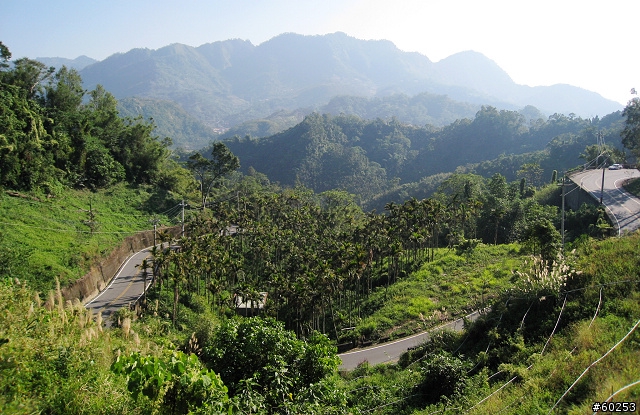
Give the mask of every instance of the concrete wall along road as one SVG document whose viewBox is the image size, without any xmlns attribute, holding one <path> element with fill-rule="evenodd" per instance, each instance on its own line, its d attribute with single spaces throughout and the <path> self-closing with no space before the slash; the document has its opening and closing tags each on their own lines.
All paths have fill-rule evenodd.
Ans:
<svg viewBox="0 0 640 415">
<path fill-rule="evenodd" d="M 115 249 L 105 258 L 100 262 L 91 267 L 90 271 L 77 281 L 69 286 L 62 289 L 62 294 L 65 300 L 73 300 L 78 299 L 80 302 L 85 303 L 100 293 L 109 283 L 129 256 L 145 248 L 153 245 L 153 230 L 150 230 L 137 233 L 126 238 L 119 247 Z M 175 227 L 159 229 L 167 231 L 174 236 L 180 235 L 181 227 Z"/>
<path fill-rule="evenodd" d="M 585 203 L 589 205 L 599 206 L 599 200 L 594 197 L 593 195 L 582 188 L 579 187 L 579 185 L 572 181 L 567 181 L 565 184 L 565 202 L 567 207 L 575 211 L 580 210 L 578 209 Z"/>
</svg>

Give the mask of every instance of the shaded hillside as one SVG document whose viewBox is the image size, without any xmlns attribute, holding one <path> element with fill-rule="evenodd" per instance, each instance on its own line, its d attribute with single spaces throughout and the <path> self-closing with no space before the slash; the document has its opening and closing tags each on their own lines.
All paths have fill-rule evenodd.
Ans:
<svg viewBox="0 0 640 415">
<path fill-rule="evenodd" d="M 300 183 L 319 192 L 335 188 L 341 188 L 359 196 L 361 201 L 367 201 L 383 194 L 412 197 L 408 192 L 428 195 L 430 191 L 423 186 L 433 189 L 438 183 L 428 177 L 459 170 L 479 173 L 490 176 L 498 171 L 512 181 L 524 163 L 538 163 L 543 170 L 542 177 L 550 177 L 551 171 L 571 168 L 584 162 L 579 157 L 586 147 L 596 143 L 595 133 L 599 127 L 604 130 L 608 144 L 619 145 L 620 114 L 592 120 L 557 115 L 544 119 L 531 120 L 516 111 L 500 111 L 492 107 L 483 107 L 473 118 L 458 120 L 442 128 L 413 126 L 396 120 L 364 120 L 355 116 L 343 115 L 337 116 L 310 114 L 299 124 L 281 133 L 261 139 L 236 137 L 225 141 L 230 149 L 238 156 L 245 171 L 251 168 L 265 174 L 272 180 L 291 186 Z"/>
<path fill-rule="evenodd" d="M 134 118 L 139 116 L 146 120 L 151 119 L 155 125 L 154 133 L 162 137 L 170 137 L 174 147 L 190 150 L 195 150 L 207 146 L 219 136 L 215 131 L 196 118 L 192 116 L 176 103 L 171 101 L 147 98 L 139 98 L 131 97 L 118 100 L 118 111 L 121 116 Z"/>
<path fill-rule="evenodd" d="M 423 93 L 446 95 L 453 100 L 514 110 L 532 103 L 547 114 L 569 112 L 588 117 L 621 109 L 621 105 L 603 98 L 597 94 L 569 86 L 531 87 L 517 85 L 493 61 L 476 52 L 464 52 L 434 64 L 423 54 L 402 52 L 389 41 L 364 41 L 339 33 L 320 36 L 303 36 L 289 33 L 278 36 L 257 46 L 242 40 L 230 40 L 205 44 L 197 47 L 175 44 L 156 50 L 138 49 L 113 55 L 103 61 L 84 68 L 82 74 L 87 89 L 101 83 L 119 99 L 132 96 L 149 97 L 173 101 L 211 127 L 228 128 L 250 120 L 261 119 L 283 109 L 289 111 L 307 107 L 319 109 L 336 96 L 379 97 L 401 93 L 411 96 Z M 427 119 L 419 122 L 420 126 L 431 121 Z"/>
</svg>

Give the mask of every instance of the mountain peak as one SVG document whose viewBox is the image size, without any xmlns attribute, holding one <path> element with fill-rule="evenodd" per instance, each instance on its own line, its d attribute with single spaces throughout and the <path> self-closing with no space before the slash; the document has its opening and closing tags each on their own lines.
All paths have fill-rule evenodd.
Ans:
<svg viewBox="0 0 640 415">
<path fill-rule="evenodd" d="M 499 67 L 497 63 L 479 52 L 469 50 L 454 54 L 446 58 L 441 60 L 435 64 L 438 71 L 446 82 L 453 85 L 458 85 L 473 88 L 485 93 L 496 95 L 499 93 L 506 92 L 515 84 L 511 78 L 504 70 Z"/>
<path fill-rule="evenodd" d="M 422 54 L 402 51 L 389 40 L 361 40 L 342 32 L 321 35 L 307 35 L 284 33 L 255 46 L 250 41 L 237 39 L 204 44 L 196 48 L 180 44 L 173 44 L 157 50 L 139 49 L 112 56 L 83 70 L 82 75 L 87 88 L 101 84 L 118 98 L 142 96 L 174 101 L 211 126 L 228 128 L 248 120 L 264 117 L 283 109 L 289 111 L 301 108 L 320 108 L 336 96 L 376 97 L 402 93 L 411 96 L 422 93 L 446 95 L 453 100 L 479 105 L 485 104 L 506 109 L 518 109 L 532 103 L 545 113 L 563 112 L 566 106 L 559 108 L 557 98 L 552 96 L 553 90 L 532 88 L 518 85 L 494 61 L 475 51 L 459 52 L 435 63 Z M 590 106 L 585 116 L 605 114 L 611 103 L 599 97 L 591 96 L 584 103 Z M 585 112 L 574 110 L 580 116 Z"/>
</svg>

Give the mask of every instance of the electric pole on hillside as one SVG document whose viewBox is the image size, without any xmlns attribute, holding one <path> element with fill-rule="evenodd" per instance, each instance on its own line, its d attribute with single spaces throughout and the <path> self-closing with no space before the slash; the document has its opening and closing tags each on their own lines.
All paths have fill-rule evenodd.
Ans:
<svg viewBox="0 0 640 415">
<path fill-rule="evenodd" d="M 565 173 L 563 173 L 562 180 L 562 205 L 561 228 L 561 242 L 562 240 L 561 251 L 564 258 L 565 238 L 565 194 L 566 196 L 565 187 Z"/>
<path fill-rule="evenodd" d="M 184 227 L 185 215 L 185 204 L 184 200 L 182 200 L 180 206 L 182 207 L 181 216 L 181 236 L 184 236 L 185 226 Z"/>
<path fill-rule="evenodd" d="M 91 236 L 97 230 L 97 226 L 98 224 L 96 220 L 96 212 L 97 211 L 92 208 L 92 200 L 93 199 L 89 198 L 89 210 L 84 209 L 80 209 L 80 211 L 87 213 L 88 217 L 88 219 L 84 221 L 83 220 L 83 224 L 89 227 Z"/>
<path fill-rule="evenodd" d="M 157 226 L 159 223 L 159 219 L 157 218 L 152 218 L 154 219 L 150 219 L 149 222 L 153 223 L 154 228 L 153 239 L 153 246 L 156 246 L 156 240 Z"/>
<path fill-rule="evenodd" d="M 603 131 L 599 131 L 597 135 L 597 142 L 599 153 L 597 162 L 599 162 L 599 158 L 604 155 L 605 149 L 604 136 L 602 132 Z M 603 170 L 602 175 L 601 191 L 600 200 L 600 205 L 604 204 L 603 203 L 604 186 L 606 167 L 605 163 L 606 158 L 605 156 L 601 165 Z"/>
</svg>

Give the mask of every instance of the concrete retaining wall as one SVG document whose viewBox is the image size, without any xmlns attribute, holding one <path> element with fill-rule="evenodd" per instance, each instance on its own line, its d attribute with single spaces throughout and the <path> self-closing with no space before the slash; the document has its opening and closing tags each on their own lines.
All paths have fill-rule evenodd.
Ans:
<svg viewBox="0 0 640 415">
<path fill-rule="evenodd" d="M 590 193 L 583 189 L 579 187 L 579 185 L 572 181 L 568 181 L 565 185 L 565 200 L 566 206 L 575 211 L 576 211 L 585 203 L 590 205 L 599 206 L 599 199 L 597 199 Z"/>
<path fill-rule="evenodd" d="M 65 300 L 71 300 L 78 299 L 80 302 L 85 303 L 97 295 L 105 288 L 129 256 L 145 248 L 153 245 L 153 230 L 140 232 L 126 238 L 119 247 L 113 250 L 110 255 L 97 264 L 91 267 L 90 271 L 74 283 L 69 286 L 62 289 L 62 294 Z M 158 230 L 167 231 L 174 236 L 180 235 L 181 227 L 175 227 L 159 229 Z"/>
</svg>

